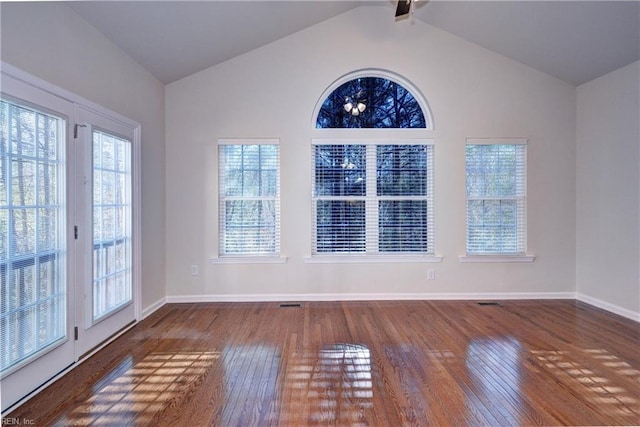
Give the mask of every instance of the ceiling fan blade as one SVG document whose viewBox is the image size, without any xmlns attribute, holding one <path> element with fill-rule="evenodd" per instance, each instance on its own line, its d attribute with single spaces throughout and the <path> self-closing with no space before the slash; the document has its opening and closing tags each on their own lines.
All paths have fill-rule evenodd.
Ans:
<svg viewBox="0 0 640 427">
<path fill-rule="evenodd" d="M 402 16 L 409 14 L 411 7 L 411 1 L 414 1 L 412 0 L 398 0 L 395 16 L 396 18 Z"/>
</svg>

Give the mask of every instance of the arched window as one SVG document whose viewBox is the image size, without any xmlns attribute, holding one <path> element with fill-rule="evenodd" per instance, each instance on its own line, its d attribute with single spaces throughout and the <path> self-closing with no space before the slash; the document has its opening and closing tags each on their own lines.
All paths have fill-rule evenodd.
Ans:
<svg viewBox="0 0 640 427">
<path fill-rule="evenodd" d="M 424 138 L 425 134 L 412 134 L 410 139 L 401 129 L 432 129 L 431 114 L 416 90 L 409 90 L 406 86 L 380 72 L 374 71 L 370 74 L 359 72 L 340 80 L 326 91 L 316 109 L 315 124 L 319 138 L 313 139 L 313 207 L 314 223 L 312 240 L 313 244 L 313 255 L 413 255 L 433 256 L 433 140 Z M 388 129 L 378 139 L 369 129 Z M 341 132 L 339 139 L 328 129 L 350 129 Z"/>
<path fill-rule="evenodd" d="M 421 107 L 411 92 L 401 85 L 386 78 L 369 76 L 356 78 L 343 83 L 329 94 L 324 101 L 317 115 L 316 128 L 426 128 L 427 124 Z"/>
</svg>

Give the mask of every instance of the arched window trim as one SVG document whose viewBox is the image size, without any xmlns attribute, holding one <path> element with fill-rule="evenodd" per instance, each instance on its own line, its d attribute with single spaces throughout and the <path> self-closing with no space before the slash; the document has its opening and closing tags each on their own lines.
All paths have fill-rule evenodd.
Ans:
<svg viewBox="0 0 640 427">
<path fill-rule="evenodd" d="M 331 131 L 336 131 L 336 129 L 317 129 L 316 126 L 318 115 L 326 99 L 339 87 L 343 84 L 355 79 L 367 77 L 383 78 L 402 86 L 409 91 L 418 103 L 424 115 L 427 127 L 425 128 L 419 128 L 416 130 L 434 130 L 434 119 L 430 108 L 426 99 L 420 90 L 408 80 L 400 75 L 387 70 L 369 68 L 351 72 L 337 79 L 327 87 L 318 100 L 315 106 L 311 120 L 311 127 L 316 130 L 324 132 Z M 386 131 L 382 129 L 376 129 L 375 132 Z M 356 129 L 344 129 L 348 131 L 352 132 Z M 359 132 L 364 129 L 358 129 Z"/>
</svg>

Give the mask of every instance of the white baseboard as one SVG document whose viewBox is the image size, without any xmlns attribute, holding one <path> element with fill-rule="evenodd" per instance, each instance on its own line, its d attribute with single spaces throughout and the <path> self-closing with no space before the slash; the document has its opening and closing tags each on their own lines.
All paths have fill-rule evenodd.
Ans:
<svg viewBox="0 0 640 427">
<path fill-rule="evenodd" d="M 640 313 L 624 308 L 590 296 L 580 293 L 576 293 L 576 299 L 583 302 L 597 307 L 632 320 L 640 323 Z"/>
<path fill-rule="evenodd" d="M 575 292 L 549 292 L 547 293 L 352 293 L 330 294 L 222 294 L 196 295 L 175 295 L 166 297 L 166 303 L 223 302 L 268 302 L 291 301 L 363 301 L 408 300 L 507 300 L 556 299 L 575 299 Z"/>
<path fill-rule="evenodd" d="M 530 293 L 357 293 L 323 294 L 312 293 L 302 294 L 217 294 L 195 295 L 175 295 L 162 298 L 143 310 L 143 319 L 147 317 L 167 303 L 225 302 L 269 302 L 292 301 L 367 301 L 420 300 L 516 300 L 575 299 L 635 321 L 640 323 L 640 313 L 618 306 L 584 294 L 571 292 L 549 292 L 539 293 L 534 292 Z"/>
<path fill-rule="evenodd" d="M 167 298 L 163 297 L 142 310 L 142 320 L 146 318 L 156 311 L 160 308 L 167 303 Z"/>
</svg>

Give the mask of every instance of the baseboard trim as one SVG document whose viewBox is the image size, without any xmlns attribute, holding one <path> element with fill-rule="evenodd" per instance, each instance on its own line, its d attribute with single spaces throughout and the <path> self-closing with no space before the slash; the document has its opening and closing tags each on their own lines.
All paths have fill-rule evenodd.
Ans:
<svg viewBox="0 0 640 427">
<path fill-rule="evenodd" d="M 359 293 L 337 294 L 318 294 L 314 293 L 302 294 L 217 294 L 195 295 L 177 295 L 164 297 L 145 308 L 142 312 L 142 320 L 148 317 L 167 303 L 227 302 L 268 302 L 291 301 L 333 301 L 400 300 L 522 300 L 549 299 L 575 299 L 640 323 L 640 313 L 633 311 L 581 293 L 567 292 L 547 292 L 545 293 Z"/>
<path fill-rule="evenodd" d="M 621 316 L 640 323 L 640 313 L 627 309 L 587 295 L 580 293 L 576 293 L 576 299 L 583 302 L 594 306 Z"/>
<path fill-rule="evenodd" d="M 148 317 L 167 303 L 167 298 L 163 297 L 142 310 L 142 320 Z"/>
<path fill-rule="evenodd" d="M 416 300 L 521 300 L 548 299 L 575 299 L 576 295 L 572 292 L 551 292 L 547 293 L 368 293 L 314 294 L 310 293 L 306 294 L 219 294 L 197 295 L 175 295 L 166 297 L 166 303 L 226 302 L 269 302 L 292 301 L 337 301 Z"/>
</svg>

